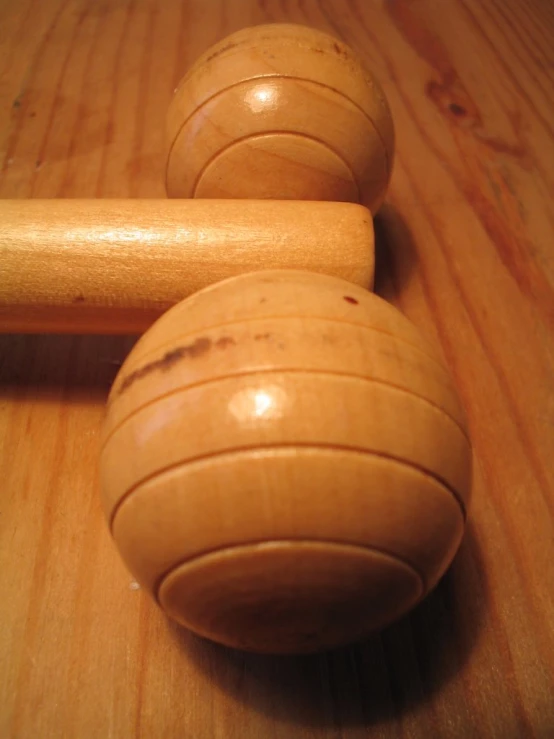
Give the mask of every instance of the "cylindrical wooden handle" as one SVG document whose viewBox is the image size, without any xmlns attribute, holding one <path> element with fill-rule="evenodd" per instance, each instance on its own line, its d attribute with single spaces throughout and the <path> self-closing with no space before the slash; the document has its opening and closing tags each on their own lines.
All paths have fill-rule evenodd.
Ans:
<svg viewBox="0 0 554 739">
<path fill-rule="evenodd" d="M 195 200 L 0 200 L 0 331 L 132 333 L 141 332 L 172 305 L 205 286 L 241 273 L 270 268 L 302 269 L 334 275 L 371 289 L 373 281 L 374 259 L 373 225 L 369 211 L 360 205 L 333 202 Z"/>
</svg>

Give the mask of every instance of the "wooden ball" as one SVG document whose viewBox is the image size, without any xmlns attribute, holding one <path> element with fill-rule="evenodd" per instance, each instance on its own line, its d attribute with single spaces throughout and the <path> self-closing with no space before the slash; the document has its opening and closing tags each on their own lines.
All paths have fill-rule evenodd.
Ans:
<svg viewBox="0 0 554 739">
<path fill-rule="evenodd" d="M 170 616 L 197 633 L 227 645 L 260 652 L 297 652 L 317 650 L 353 641 L 403 615 L 435 585 L 451 561 L 462 538 L 470 487 L 471 452 L 461 408 L 447 371 L 410 322 L 382 299 L 341 279 L 305 272 L 281 270 L 246 274 L 211 286 L 169 310 L 138 342 L 121 369 L 109 397 L 101 460 L 103 503 L 115 541 L 132 574 Z"/>
<path fill-rule="evenodd" d="M 291 24 L 273 24 L 247 28 L 231 35 L 206 51 L 188 72 L 178 87 L 169 109 L 168 130 L 167 192 L 170 197 L 327 200 L 361 202 L 375 212 L 382 201 L 389 181 L 394 149 L 394 130 L 390 110 L 381 87 L 349 47 L 334 37 L 312 28 Z"/>
</svg>

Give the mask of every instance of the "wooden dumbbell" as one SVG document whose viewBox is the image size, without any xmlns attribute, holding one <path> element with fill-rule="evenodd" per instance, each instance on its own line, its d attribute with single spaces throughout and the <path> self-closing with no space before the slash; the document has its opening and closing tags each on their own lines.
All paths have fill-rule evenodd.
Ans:
<svg viewBox="0 0 554 739">
<path fill-rule="evenodd" d="M 454 556 L 463 532 L 468 501 L 471 454 L 463 414 L 447 371 L 414 327 L 395 309 L 367 290 L 373 279 L 373 234 L 369 210 L 344 200 L 360 200 L 374 210 L 383 199 L 392 163 L 393 127 L 383 94 L 346 45 L 320 32 L 286 24 L 242 30 L 206 52 L 179 85 L 169 114 L 168 194 L 179 197 L 268 198 L 267 202 L 228 200 L 54 204 L 67 210 L 47 219 L 48 204 L 37 203 L 34 222 L 44 252 L 60 241 L 72 255 L 83 254 L 79 269 L 57 255 L 48 294 L 57 295 L 66 278 L 62 300 L 50 307 L 50 326 L 69 328 L 68 314 L 79 312 L 81 329 L 105 330 L 112 314 L 111 330 L 141 328 L 169 304 L 194 293 L 167 311 L 138 341 L 118 374 L 109 397 L 101 454 L 102 498 L 112 534 L 130 571 L 168 615 L 199 634 L 231 646 L 262 652 L 312 651 L 353 641 L 403 615 L 434 586 Z M 11 239 L 32 263 L 36 253 L 17 204 L 8 204 Z M 22 302 L 12 325 L 40 327 L 42 318 Z M 182 243 L 189 258 L 181 278 L 175 266 Z M 27 291 L 43 290 L 35 263 Z M 5 307 L 18 301 L 9 287 L 3 298 Z M 79 292 L 79 284 L 93 285 L 92 293 Z M 11 257 L 12 275 L 20 258 Z"/>
</svg>

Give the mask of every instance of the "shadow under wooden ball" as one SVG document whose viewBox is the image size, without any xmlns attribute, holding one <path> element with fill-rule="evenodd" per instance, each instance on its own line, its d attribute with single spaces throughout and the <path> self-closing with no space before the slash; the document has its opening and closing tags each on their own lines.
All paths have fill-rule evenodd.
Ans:
<svg viewBox="0 0 554 739">
<path fill-rule="evenodd" d="M 387 202 L 383 204 L 374 219 L 375 245 L 375 267 L 374 292 L 386 300 L 394 303 L 395 299 L 401 296 L 415 274 L 418 263 L 417 245 L 409 227 L 402 214 L 396 207 Z"/>
<path fill-rule="evenodd" d="M 375 213 L 383 199 L 390 177 L 394 152 L 394 128 L 388 103 L 379 84 L 354 51 L 340 40 L 321 31 L 301 25 L 279 23 L 246 28 L 232 34 L 210 48 L 198 59 L 179 84 L 169 108 L 167 129 L 168 149 L 166 185 L 169 197 L 324 200 L 361 202 Z"/>
<path fill-rule="evenodd" d="M 226 648 L 195 636 L 171 621 L 167 622 L 168 635 L 181 651 L 184 659 L 190 660 L 222 691 L 252 710 L 273 720 L 298 726 L 328 728 L 369 727 L 385 720 L 402 717 L 429 701 L 460 673 L 471 654 L 481 632 L 488 597 L 486 574 L 474 528 L 470 522 L 459 551 L 452 565 L 434 590 L 409 614 L 379 633 L 351 646 L 317 654 L 294 656 L 256 655 Z M 456 709 L 470 713 L 470 705 L 460 704 L 457 698 Z"/>
<path fill-rule="evenodd" d="M 462 412 L 448 373 L 409 321 L 383 300 L 346 281 L 306 272 L 277 270 L 243 275 L 207 288 L 167 312 L 139 341 L 122 367 L 110 394 L 101 459 L 103 502 L 119 551 L 136 578 L 171 617 L 198 633 L 228 645 L 260 652 L 308 652 L 345 644 L 386 625 L 408 611 L 434 586 L 454 556 L 462 536 L 470 488 L 471 454 Z"/>
<path fill-rule="evenodd" d="M 138 337 L 129 335 L 108 336 L 102 335 L 46 334 L 29 334 L 8 333 L 0 335 L 0 398 L 22 391 L 33 397 L 58 397 L 61 392 L 69 392 L 72 398 L 77 394 L 84 399 L 104 402 L 119 369 Z"/>
</svg>

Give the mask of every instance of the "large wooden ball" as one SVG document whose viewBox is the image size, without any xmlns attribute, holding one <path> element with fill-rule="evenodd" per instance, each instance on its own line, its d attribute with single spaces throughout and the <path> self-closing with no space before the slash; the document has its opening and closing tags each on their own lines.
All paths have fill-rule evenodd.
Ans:
<svg viewBox="0 0 554 739">
<path fill-rule="evenodd" d="M 435 585 L 451 561 L 462 538 L 470 485 L 470 446 L 460 406 L 447 371 L 410 322 L 382 299 L 341 279 L 304 272 L 282 270 L 246 274 L 209 287 L 171 309 L 140 339 L 121 369 L 109 397 L 101 462 L 103 502 L 117 546 L 133 575 L 170 616 L 197 633 L 227 645 L 262 652 L 307 652 L 353 641 L 403 615 Z"/>
<path fill-rule="evenodd" d="M 390 111 L 381 87 L 349 47 L 337 39 L 313 28 L 290 24 L 273 24 L 246 28 L 224 39 L 204 53 L 185 76 L 177 89 L 168 113 L 167 193 L 171 197 L 329 200 L 361 202 L 375 212 L 383 199 L 390 175 L 394 148 L 394 131 Z"/>
</svg>

